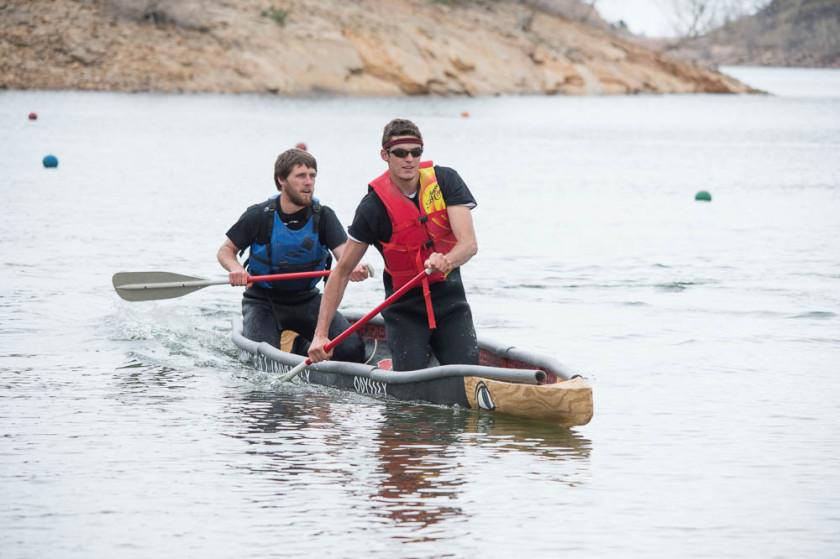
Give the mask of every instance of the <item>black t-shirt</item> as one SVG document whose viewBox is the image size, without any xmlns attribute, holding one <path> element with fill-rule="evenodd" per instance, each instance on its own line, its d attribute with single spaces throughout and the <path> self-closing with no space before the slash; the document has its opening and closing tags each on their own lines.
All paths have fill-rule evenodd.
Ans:
<svg viewBox="0 0 840 559">
<path fill-rule="evenodd" d="M 259 242 L 266 242 L 267 228 L 267 221 L 265 213 L 266 201 L 249 207 L 240 217 L 238 221 L 227 231 L 226 236 L 240 250 L 246 250 L 253 244 Z M 319 242 L 325 247 L 331 251 L 345 243 L 347 236 L 341 223 L 332 209 L 322 205 L 320 215 L 318 231 Z M 292 302 L 309 299 L 319 293 L 317 288 L 299 293 L 285 292 L 253 286 L 244 292 L 246 297 L 270 298 L 284 302 Z M 313 208 L 308 207 L 292 214 L 284 214 L 280 208 L 278 199 L 277 208 L 280 219 L 289 229 L 296 231 L 308 224 Z"/>
<path fill-rule="evenodd" d="M 358 205 L 353 221 L 348 230 L 350 238 L 376 247 L 378 251 L 382 253 L 382 242 L 389 242 L 393 233 L 392 224 L 385 205 L 370 186 L 368 192 Z M 446 206 L 467 206 L 472 208 L 478 205 L 467 186 L 456 170 L 446 167 L 434 166 L 435 174 L 440 188 L 442 197 Z M 386 271 L 383 275 L 385 288 L 387 293 L 392 293 L 392 280 Z M 449 280 L 457 281 L 461 277 L 457 267 L 447 276 Z M 410 198 L 419 207 L 418 195 Z"/>
</svg>

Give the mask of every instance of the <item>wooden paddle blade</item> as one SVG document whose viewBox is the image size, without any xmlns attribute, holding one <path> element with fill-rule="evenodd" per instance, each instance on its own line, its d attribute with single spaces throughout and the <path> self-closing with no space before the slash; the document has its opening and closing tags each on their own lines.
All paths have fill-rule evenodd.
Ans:
<svg viewBox="0 0 840 559">
<path fill-rule="evenodd" d="M 166 299 L 179 297 L 198 290 L 209 285 L 227 283 L 228 280 L 210 281 L 195 277 L 165 272 L 121 272 L 114 275 L 112 281 L 114 288 L 120 297 L 129 301 L 142 301 Z"/>
</svg>

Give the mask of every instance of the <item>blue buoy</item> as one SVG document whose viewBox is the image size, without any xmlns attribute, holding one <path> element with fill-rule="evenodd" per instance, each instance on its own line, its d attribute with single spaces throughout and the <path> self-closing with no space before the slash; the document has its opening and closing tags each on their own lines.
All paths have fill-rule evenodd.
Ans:
<svg viewBox="0 0 840 559">
<path fill-rule="evenodd" d="M 48 155 L 43 158 L 43 164 L 45 168 L 56 168 L 58 165 L 58 159 L 53 155 Z"/>
<path fill-rule="evenodd" d="M 711 201 L 711 197 L 710 193 L 704 190 L 700 190 L 695 196 L 695 200 L 698 201 L 706 201 L 710 202 Z"/>
</svg>

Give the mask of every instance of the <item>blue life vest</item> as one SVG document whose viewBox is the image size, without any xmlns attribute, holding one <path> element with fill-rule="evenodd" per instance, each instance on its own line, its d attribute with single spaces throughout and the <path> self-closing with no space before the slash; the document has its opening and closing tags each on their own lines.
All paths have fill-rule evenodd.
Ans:
<svg viewBox="0 0 840 559">
<path fill-rule="evenodd" d="M 313 198 L 313 202 L 307 223 L 300 230 L 292 231 L 281 221 L 278 206 L 279 194 L 269 199 L 265 204 L 263 214 L 266 218 L 261 238 L 250 246 L 250 252 L 247 264 L 247 271 L 253 276 L 320 270 L 327 269 L 331 259 L 329 251 L 319 241 L 319 227 L 321 207 L 317 199 Z M 270 282 L 254 282 L 256 286 L 284 291 L 306 291 L 314 288 L 322 278 L 306 278 L 302 279 Z"/>
</svg>

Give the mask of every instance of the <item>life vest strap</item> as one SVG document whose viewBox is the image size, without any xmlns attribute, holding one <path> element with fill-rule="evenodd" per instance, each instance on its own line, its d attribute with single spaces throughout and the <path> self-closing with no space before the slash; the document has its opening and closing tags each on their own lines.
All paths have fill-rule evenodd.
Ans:
<svg viewBox="0 0 840 559">
<path fill-rule="evenodd" d="M 422 283 L 422 287 L 425 303 L 429 328 L 432 329 L 436 329 L 436 323 L 434 315 L 434 311 L 431 298 L 429 276 L 428 274 L 423 277 Z M 421 259 L 422 257 L 420 252 L 418 251 L 415 257 L 415 262 L 418 270 L 424 270 L 424 263 Z"/>
<path fill-rule="evenodd" d="M 396 252 L 408 253 L 417 250 L 416 246 L 402 244 L 398 244 L 388 243 L 382 242 L 382 246 Z"/>
<path fill-rule="evenodd" d="M 436 329 L 436 324 L 431 296 L 429 277 L 427 274 L 421 282 L 423 295 L 425 303 L 428 323 L 430 329 Z M 397 278 L 410 276 L 413 277 L 417 274 L 413 272 L 396 272 L 390 269 L 386 263 L 385 270 L 386 272 L 391 275 L 392 279 Z M 416 261 L 419 262 L 420 255 L 418 252 Z M 420 263 L 421 268 L 422 270 L 422 263 Z"/>
<path fill-rule="evenodd" d="M 409 220 L 411 221 L 406 221 L 401 223 L 401 224 L 393 226 L 392 231 L 392 235 L 414 226 L 414 220 Z"/>
<path fill-rule="evenodd" d="M 432 329 L 436 329 L 436 323 L 434 315 L 434 311 L 431 298 L 429 282 L 428 275 L 422 281 L 423 293 L 426 305 L 426 312 L 427 312 L 429 328 Z"/>
<path fill-rule="evenodd" d="M 412 271 L 406 271 L 400 272 L 391 270 L 386 264 L 385 271 L 393 278 L 414 277 L 416 274 Z"/>
</svg>

